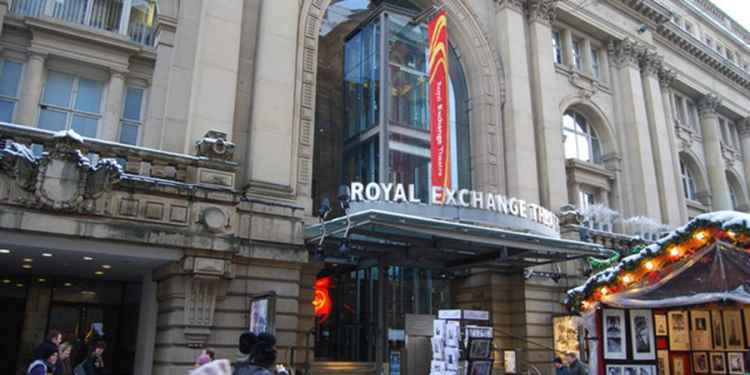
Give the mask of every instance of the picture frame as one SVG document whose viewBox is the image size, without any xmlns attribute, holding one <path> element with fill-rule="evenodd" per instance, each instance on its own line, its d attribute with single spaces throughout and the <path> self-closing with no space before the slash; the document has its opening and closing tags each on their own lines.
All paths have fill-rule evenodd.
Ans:
<svg viewBox="0 0 750 375">
<path fill-rule="evenodd" d="M 710 373 L 709 364 L 708 352 L 695 352 L 692 354 L 693 358 L 693 372 L 697 374 L 706 374 Z"/>
<path fill-rule="evenodd" d="M 577 358 L 582 358 L 581 354 L 582 318 L 578 316 L 570 315 L 553 316 L 553 333 L 554 351 L 556 356 L 562 356 L 568 353 L 575 353 Z"/>
<path fill-rule="evenodd" d="M 744 333 L 741 314 L 740 310 L 723 310 L 722 312 L 724 324 L 724 329 L 725 349 L 730 350 L 743 350 L 745 346 Z"/>
<path fill-rule="evenodd" d="M 713 349 L 712 343 L 711 326 L 711 319 L 710 312 L 706 310 L 690 310 L 691 326 L 690 336 L 691 342 L 691 347 L 693 351 L 709 351 Z"/>
<path fill-rule="evenodd" d="M 447 370 L 458 370 L 458 366 L 460 358 L 459 348 L 450 347 L 446 347 L 444 353 L 444 357 Z"/>
<path fill-rule="evenodd" d="M 671 354 L 671 367 L 673 375 L 688 375 L 689 367 L 688 358 L 687 354 Z"/>
<path fill-rule="evenodd" d="M 431 373 L 441 373 L 445 371 L 446 369 L 445 362 L 437 360 L 432 360 L 431 363 Z"/>
<path fill-rule="evenodd" d="M 437 336 L 442 337 L 443 337 L 445 333 L 446 321 L 441 319 L 435 319 L 433 322 L 433 337 Z"/>
<path fill-rule="evenodd" d="M 511 350 L 503 350 L 503 356 L 504 374 L 517 374 L 517 355 L 515 350 L 509 349 Z"/>
<path fill-rule="evenodd" d="M 712 352 L 709 354 L 710 358 L 710 369 L 712 374 L 725 374 L 727 373 L 725 353 L 721 352 Z"/>
<path fill-rule="evenodd" d="M 747 307 L 743 309 L 743 312 L 745 324 L 746 346 L 750 348 L 750 307 Z"/>
<path fill-rule="evenodd" d="M 460 328 L 460 323 L 457 321 L 447 321 L 445 329 L 445 346 L 457 348 L 459 346 Z"/>
<path fill-rule="evenodd" d="M 655 334 L 657 336 L 668 336 L 667 316 L 664 314 L 654 314 Z"/>
<path fill-rule="evenodd" d="M 712 334 L 713 350 L 720 350 L 724 349 L 724 336 L 722 316 L 721 312 L 717 310 L 713 310 L 711 313 Z"/>
<path fill-rule="evenodd" d="M 728 352 L 727 355 L 727 368 L 729 374 L 736 374 L 738 375 L 745 374 L 745 362 L 744 353 L 740 352 Z"/>
<path fill-rule="evenodd" d="M 475 339 L 477 338 L 469 340 L 469 353 L 468 355 L 469 359 L 486 359 L 490 358 L 491 350 L 491 339 Z"/>
<path fill-rule="evenodd" d="M 638 360 L 654 360 L 656 357 L 655 343 L 652 314 L 651 310 L 643 309 L 635 309 L 629 311 L 630 323 L 630 340 L 632 347 L 633 359 Z"/>
<path fill-rule="evenodd" d="M 658 375 L 671 375 L 670 369 L 669 352 L 668 350 L 657 350 L 657 369 Z M 666 319 L 666 316 L 663 317 Z"/>
<path fill-rule="evenodd" d="M 432 352 L 432 356 L 433 360 L 443 361 L 445 359 L 444 355 L 444 338 L 441 336 L 434 336 L 431 338 Z"/>
<path fill-rule="evenodd" d="M 276 291 L 271 291 L 266 293 L 252 297 L 250 301 L 249 322 L 249 331 L 258 334 L 264 332 L 275 335 Z"/>
<path fill-rule="evenodd" d="M 640 375 L 639 366 L 625 365 L 627 366 L 623 366 L 623 375 Z"/>
<path fill-rule="evenodd" d="M 602 309 L 604 353 L 604 359 L 627 359 L 627 354 L 626 349 L 627 341 L 625 329 L 625 314 L 624 310 L 612 309 Z"/>
<path fill-rule="evenodd" d="M 639 375 L 656 375 L 656 370 L 655 366 L 649 365 L 647 366 L 640 366 L 639 369 Z"/>
<path fill-rule="evenodd" d="M 607 365 L 606 368 L 606 374 L 604 375 L 624 375 L 623 372 L 623 366 L 615 365 Z"/>
<path fill-rule="evenodd" d="M 490 375 L 492 371 L 492 362 L 488 360 L 486 361 L 472 361 L 469 368 L 468 375 Z"/>
<path fill-rule="evenodd" d="M 686 351 L 690 350 L 690 339 L 688 327 L 688 316 L 687 311 L 671 311 L 667 313 L 668 319 L 669 341 L 670 351 Z"/>
</svg>

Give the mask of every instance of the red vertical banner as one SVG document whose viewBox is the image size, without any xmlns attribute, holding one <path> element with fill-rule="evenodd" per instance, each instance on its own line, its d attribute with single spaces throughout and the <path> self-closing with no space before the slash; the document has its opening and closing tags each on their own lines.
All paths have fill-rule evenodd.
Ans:
<svg viewBox="0 0 750 375">
<path fill-rule="evenodd" d="M 432 167 L 431 178 L 433 187 L 451 188 L 450 130 L 448 125 L 449 119 L 448 76 L 447 13 L 442 9 L 430 22 L 428 26 L 429 54 L 429 91 L 431 146 L 431 161 Z M 441 188 L 440 193 L 435 198 L 441 202 L 444 200 Z"/>
</svg>

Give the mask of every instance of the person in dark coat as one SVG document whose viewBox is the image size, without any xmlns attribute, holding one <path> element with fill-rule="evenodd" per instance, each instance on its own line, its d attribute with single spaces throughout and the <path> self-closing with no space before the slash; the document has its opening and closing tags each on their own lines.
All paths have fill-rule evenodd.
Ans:
<svg viewBox="0 0 750 375">
<path fill-rule="evenodd" d="M 58 346 L 48 341 L 45 341 L 34 350 L 34 356 L 35 360 L 30 364 L 27 370 L 27 375 L 44 375 L 53 374 L 58 357 Z"/>
<path fill-rule="evenodd" d="M 275 364 L 277 352 L 275 348 L 276 340 L 273 335 L 266 333 L 261 333 L 256 336 L 252 332 L 247 332 L 240 336 L 240 352 L 248 355 L 247 359 L 237 363 L 233 375 L 273 375 L 269 369 Z"/>
<path fill-rule="evenodd" d="M 588 375 L 588 370 L 585 365 L 578 360 L 575 353 L 570 352 L 566 354 L 566 359 L 568 363 L 568 375 Z"/>
<path fill-rule="evenodd" d="M 54 375 L 73 375 L 73 371 L 71 359 L 72 347 L 71 343 L 65 342 L 59 345 L 58 355 L 58 359 L 55 368 Z"/>
<path fill-rule="evenodd" d="M 86 375 L 100 375 L 104 374 L 104 364 L 102 355 L 106 347 L 106 342 L 102 341 L 96 341 L 90 353 L 85 360 L 78 366 L 81 366 L 85 372 Z"/>
<path fill-rule="evenodd" d="M 569 373 L 568 368 L 564 365 L 562 360 L 560 357 L 556 357 L 553 362 L 555 369 L 555 375 L 569 375 Z"/>
</svg>

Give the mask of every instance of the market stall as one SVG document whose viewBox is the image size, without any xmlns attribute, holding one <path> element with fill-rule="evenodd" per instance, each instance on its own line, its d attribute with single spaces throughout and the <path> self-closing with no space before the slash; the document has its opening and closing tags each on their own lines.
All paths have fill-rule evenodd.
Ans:
<svg viewBox="0 0 750 375">
<path fill-rule="evenodd" d="M 582 314 L 584 325 L 590 332 L 595 332 L 590 343 L 590 361 L 591 373 L 614 375 L 635 375 L 744 374 L 750 371 L 748 351 L 750 347 L 750 215 L 731 211 L 722 211 L 698 216 L 685 226 L 673 232 L 656 243 L 624 258 L 618 263 L 592 276 L 582 285 L 568 292 L 566 303 L 570 310 Z"/>
</svg>

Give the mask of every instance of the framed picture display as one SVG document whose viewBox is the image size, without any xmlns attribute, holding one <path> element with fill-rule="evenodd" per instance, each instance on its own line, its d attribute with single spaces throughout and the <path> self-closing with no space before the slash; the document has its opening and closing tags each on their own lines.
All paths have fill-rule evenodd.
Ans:
<svg viewBox="0 0 750 375">
<path fill-rule="evenodd" d="M 458 347 L 459 343 L 460 329 L 460 323 L 457 321 L 447 321 L 445 328 L 445 345 L 449 347 Z"/>
<path fill-rule="evenodd" d="M 710 368 L 712 374 L 723 374 L 727 373 L 725 357 L 725 353 L 721 352 L 710 352 Z"/>
<path fill-rule="evenodd" d="M 744 357 L 744 353 L 736 352 L 728 352 L 727 355 L 727 366 L 729 374 L 745 374 Z"/>
<path fill-rule="evenodd" d="M 443 353 L 444 355 L 444 338 L 441 336 L 433 336 L 431 339 L 432 352 L 432 356 L 433 360 L 441 361 L 445 359 Z"/>
<path fill-rule="evenodd" d="M 433 336 L 438 336 L 443 337 L 445 333 L 446 321 L 441 319 L 437 319 L 433 320 Z"/>
<path fill-rule="evenodd" d="M 657 350 L 657 365 L 658 375 L 671 375 L 670 371 L 669 356 L 669 350 Z"/>
<path fill-rule="evenodd" d="M 750 307 L 747 307 L 743 309 L 743 311 L 745 324 L 746 344 L 749 348 L 750 346 Z"/>
<path fill-rule="evenodd" d="M 253 297 L 250 302 L 250 315 L 249 330 L 257 335 L 258 334 L 264 332 L 276 335 L 275 334 L 275 316 L 276 294 L 273 290 L 267 293 Z"/>
<path fill-rule="evenodd" d="M 491 361 L 471 361 L 470 368 L 468 374 L 471 375 L 490 375 L 491 373 L 492 365 Z"/>
<path fill-rule="evenodd" d="M 663 314 L 654 314 L 655 330 L 655 335 L 658 336 L 667 336 L 668 334 L 667 321 L 667 316 Z"/>
<path fill-rule="evenodd" d="M 458 370 L 458 364 L 460 356 L 458 348 L 453 348 L 449 347 L 445 348 L 444 355 L 446 367 L 447 370 Z"/>
<path fill-rule="evenodd" d="M 697 374 L 709 374 L 709 360 L 707 352 L 695 352 L 692 354 L 693 358 L 693 372 Z"/>
<path fill-rule="evenodd" d="M 655 367 L 656 366 L 640 366 L 639 369 L 639 375 L 656 375 L 655 372 L 656 372 Z"/>
<path fill-rule="evenodd" d="M 623 375 L 623 366 L 613 365 L 608 365 L 606 368 L 606 374 L 604 375 Z"/>
<path fill-rule="evenodd" d="M 712 350 L 712 347 L 710 325 L 711 320 L 709 311 L 705 310 L 690 310 L 691 324 L 691 330 L 690 334 L 692 351 L 707 351 Z"/>
<path fill-rule="evenodd" d="M 630 317 L 631 340 L 633 353 L 633 359 L 638 360 L 654 360 L 656 353 L 653 331 L 653 323 L 651 310 L 645 310 L 635 309 L 629 311 Z"/>
<path fill-rule="evenodd" d="M 623 366 L 623 375 L 640 375 L 639 368 L 639 366 L 635 366 L 627 365 L 625 366 Z"/>
<path fill-rule="evenodd" d="M 625 317 L 624 310 L 608 309 L 603 309 L 602 312 L 603 327 L 604 343 L 604 359 L 626 359 L 626 345 L 625 322 Z"/>
<path fill-rule="evenodd" d="M 517 372 L 516 351 L 511 349 L 503 351 L 504 369 L 504 374 L 516 374 Z"/>
<path fill-rule="evenodd" d="M 469 342 L 469 359 L 486 359 L 490 358 L 491 346 L 491 339 L 471 339 Z"/>
<path fill-rule="evenodd" d="M 723 310 L 725 348 L 728 350 L 743 350 L 745 346 L 744 339 L 744 333 L 742 323 L 741 313 L 740 310 Z"/>
<path fill-rule="evenodd" d="M 688 319 L 686 311 L 670 311 L 668 314 L 668 319 L 669 341 L 670 350 L 677 351 L 686 351 L 690 350 L 690 338 L 688 328 Z"/>
<path fill-rule="evenodd" d="M 724 336 L 721 312 L 722 311 L 714 310 L 711 313 L 711 317 L 713 349 L 716 350 L 720 350 L 724 348 Z"/>
<path fill-rule="evenodd" d="M 672 354 L 671 361 L 672 375 L 689 375 L 689 369 L 688 356 L 684 352 L 679 354 Z"/>
<path fill-rule="evenodd" d="M 581 346 L 580 339 L 582 335 L 581 330 L 582 318 L 578 316 L 566 315 L 564 316 L 557 316 L 553 317 L 553 329 L 554 347 L 556 355 L 562 356 L 566 353 L 575 353 L 577 358 L 581 358 Z"/>
</svg>

